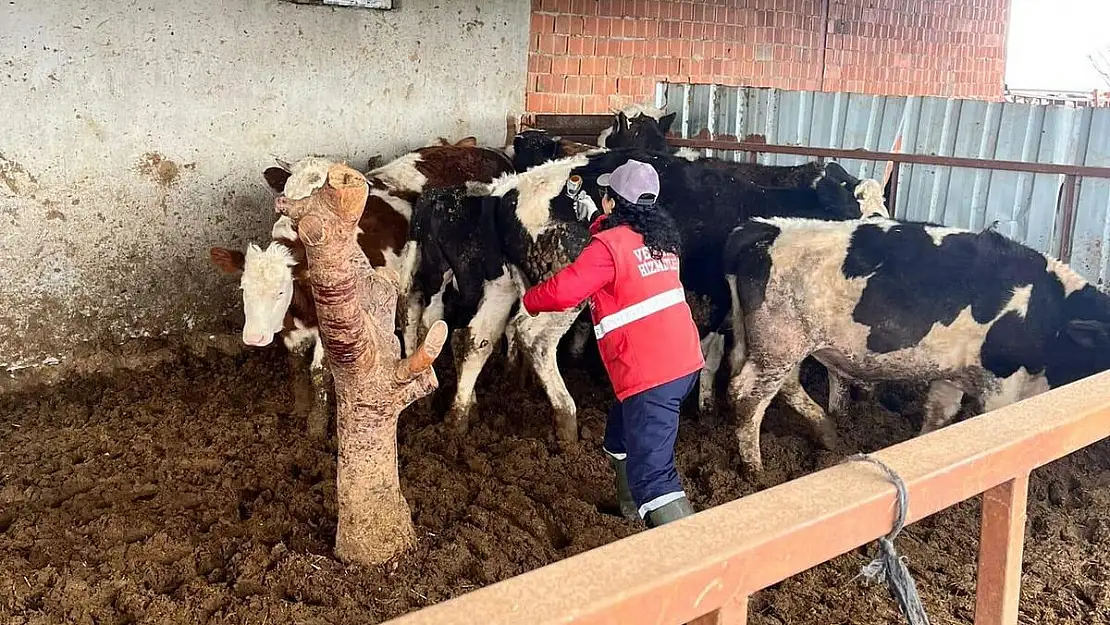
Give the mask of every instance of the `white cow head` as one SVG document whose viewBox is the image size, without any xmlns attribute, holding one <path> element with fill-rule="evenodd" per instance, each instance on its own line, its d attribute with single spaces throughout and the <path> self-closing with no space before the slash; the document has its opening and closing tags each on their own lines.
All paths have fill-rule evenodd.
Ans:
<svg viewBox="0 0 1110 625">
<path fill-rule="evenodd" d="M 288 247 L 275 241 L 264 250 L 254 244 L 250 244 L 245 255 L 238 251 L 215 247 L 210 250 L 212 262 L 228 274 L 242 271 L 240 286 L 242 293 L 245 322 L 242 333 L 242 339 L 245 344 L 263 347 L 271 342 L 274 335 L 283 329 L 285 315 L 291 304 L 294 286 L 292 269 L 297 263 Z"/>
<path fill-rule="evenodd" d="M 244 323 L 242 338 L 246 345 L 267 346 L 283 328 L 285 316 L 292 302 L 294 285 L 292 269 L 297 263 L 289 248 L 277 242 L 273 242 L 264 250 L 252 243 L 247 249 L 240 286 L 243 293 Z"/>
<path fill-rule="evenodd" d="M 298 233 L 291 219 L 283 215 L 276 220 L 271 229 L 272 240 L 264 250 L 254 243 L 249 244 L 246 253 L 219 247 L 210 248 L 211 261 L 228 274 L 242 272 L 240 280 L 244 310 L 243 343 L 254 346 L 265 346 L 271 343 L 275 335 L 283 330 L 285 318 L 291 306 L 294 293 L 294 268 L 298 263 L 288 244 L 296 244 Z M 331 160 L 309 157 L 291 165 L 279 160 L 279 166 L 267 169 L 264 175 L 273 192 L 297 199 L 306 197 L 325 183 Z"/>
</svg>

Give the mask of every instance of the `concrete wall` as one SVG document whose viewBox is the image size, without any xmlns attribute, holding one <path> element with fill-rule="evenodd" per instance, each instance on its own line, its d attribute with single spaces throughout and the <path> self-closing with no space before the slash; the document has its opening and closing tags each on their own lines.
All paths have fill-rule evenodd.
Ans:
<svg viewBox="0 0 1110 625">
<path fill-rule="evenodd" d="M 656 81 L 892 95 L 925 95 L 994 100 L 1002 99 L 1009 0 L 636 0 L 533 0 L 527 102 L 529 113 L 600 114 L 633 102 L 653 102 Z"/>
<path fill-rule="evenodd" d="M 207 259 L 211 244 L 239 246 L 267 235 L 274 218 L 271 196 L 260 175 L 277 157 L 294 160 L 312 152 L 347 159 L 359 169 L 376 153 L 389 158 L 441 136 L 454 139 L 473 134 L 483 143 L 503 145 L 507 116 L 519 115 L 523 108 L 530 6 L 522 1 L 403 0 L 391 11 L 304 6 L 276 0 L 138 2 L 44 0 L 0 4 L 0 305 L 0 370 L 74 359 L 133 337 L 236 330 L 242 318 L 236 280 L 219 273 Z"/>
</svg>

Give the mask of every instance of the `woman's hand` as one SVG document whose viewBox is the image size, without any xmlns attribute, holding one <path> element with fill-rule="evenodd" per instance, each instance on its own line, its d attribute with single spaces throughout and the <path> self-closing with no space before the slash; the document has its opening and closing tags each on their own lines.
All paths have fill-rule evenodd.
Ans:
<svg viewBox="0 0 1110 625">
<path fill-rule="evenodd" d="M 593 217 L 599 210 L 597 206 L 590 195 L 581 191 L 575 199 L 575 206 L 577 218 L 580 221 L 591 222 Z"/>
</svg>

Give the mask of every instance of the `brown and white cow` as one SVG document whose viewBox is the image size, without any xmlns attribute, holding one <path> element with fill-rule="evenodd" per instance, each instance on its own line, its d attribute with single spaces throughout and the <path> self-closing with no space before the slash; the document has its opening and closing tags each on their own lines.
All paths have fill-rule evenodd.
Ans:
<svg viewBox="0 0 1110 625">
<path fill-rule="evenodd" d="M 324 350 L 319 340 L 315 307 L 307 277 L 307 267 L 304 249 L 290 220 L 282 216 L 273 225 L 270 244 L 263 248 L 251 242 L 245 253 L 218 247 L 210 249 L 211 260 L 227 273 L 241 272 L 240 287 L 243 293 L 244 321 L 242 337 L 245 344 L 266 347 L 278 333 L 291 354 L 292 364 L 299 370 L 299 360 L 310 348 L 313 354 L 310 367 L 314 398 L 309 418 L 309 429 L 314 435 L 323 436 L 327 425 L 327 370 L 324 364 Z M 401 276 L 402 302 L 416 268 L 416 247 L 409 245 L 409 224 L 414 203 L 424 190 L 461 185 L 471 181 L 488 182 L 512 169 L 511 161 L 498 150 L 467 145 L 435 145 L 417 149 L 367 173 L 370 190 L 359 226 L 359 245 L 374 267 L 389 266 Z M 319 170 L 323 159 L 309 157 L 291 166 L 269 167 L 263 174 L 274 193 L 282 194 L 290 177 Z M 404 332 L 406 353 L 414 349 L 415 331 Z M 415 326 L 402 320 L 402 327 Z"/>
</svg>

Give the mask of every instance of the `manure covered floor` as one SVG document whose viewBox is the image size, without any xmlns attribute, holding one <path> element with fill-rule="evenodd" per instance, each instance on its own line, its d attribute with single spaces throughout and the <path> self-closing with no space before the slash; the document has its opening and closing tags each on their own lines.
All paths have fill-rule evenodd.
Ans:
<svg viewBox="0 0 1110 625">
<path fill-rule="evenodd" d="M 584 442 L 577 451 L 559 452 L 552 442 L 549 404 L 535 382 L 521 384 L 496 356 L 479 382 L 480 413 L 468 435 L 459 438 L 439 423 L 453 388 L 450 357 L 440 358 L 441 392 L 431 405 L 416 406 L 401 416 L 401 476 L 419 536 L 418 547 L 394 564 L 372 569 L 342 566 L 331 554 L 336 518 L 334 454 L 304 434 L 304 422 L 291 416 L 285 357 L 280 347 L 238 355 L 186 360 L 153 370 L 74 380 L 56 387 L 0 396 L 0 624 L 19 625 L 65 623 L 190 625 L 207 623 L 312 625 L 379 622 L 608 543 L 642 530 L 612 515 L 613 485 L 599 444 L 611 393 L 596 360 L 562 366 L 578 404 Z M 1103 443 L 1034 472 L 1031 486 L 1021 623 L 1110 623 L 1110 447 Z M 764 424 L 763 452 L 768 474 L 762 486 L 741 475 L 735 463 L 734 439 L 727 424 L 709 429 L 688 410 L 679 438 L 678 461 L 689 495 L 700 510 L 839 462 L 840 456 L 816 450 L 797 418 L 775 403 Z M 856 578 L 868 555 L 857 550 L 754 596 L 751 621 L 754 625 L 903 623 L 885 589 Z M 898 539 L 934 624 L 972 623 L 979 502 L 972 500 L 910 527 Z M 873 402 L 857 402 L 838 428 L 850 451 L 873 451 L 913 436 L 917 424 Z M 893 396 L 886 403 L 904 403 L 913 415 L 914 402 Z"/>
</svg>

